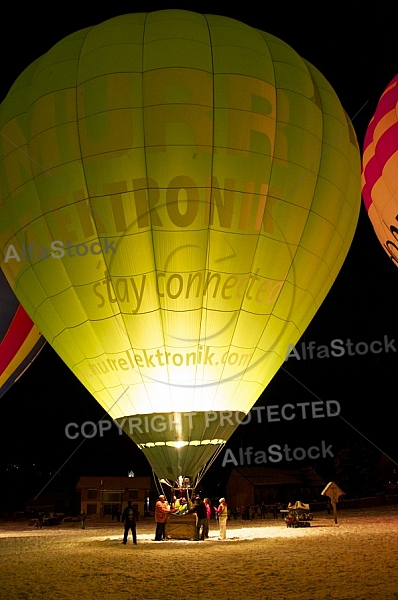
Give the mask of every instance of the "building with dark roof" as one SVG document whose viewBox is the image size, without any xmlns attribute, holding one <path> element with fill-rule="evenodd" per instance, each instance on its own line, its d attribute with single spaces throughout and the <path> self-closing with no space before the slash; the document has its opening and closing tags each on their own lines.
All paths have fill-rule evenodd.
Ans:
<svg viewBox="0 0 398 600">
<path fill-rule="evenodd" d="M 240 507 L 244 505 L 257 506 L 262 504 L 271 505 L 278 503 L 286 504 L 290 501 L 300 500 L 307 503 L 322 499 L 321 492 L 325 486 L 325 482 L 312 468 L 308 467 L 293 470 L 275 469 L 264 467 L 235 467 L 232 471 L 226 487 L 228 507 Z"/>
<path fill-rule="evenodd" d="M 152 481 L 151 477 L 111 477 L 81 476 L 75 488 L 80 491 L 81 497 L 81 510 L 84 510 L 88 516 L 96 515 L 101 516 L 109 516 L 118 512 L 122 512 L 127 505 L 128 500 L 131 500 L 133 504 L 142 516 L 148 511 L 152 488 Z"/>
</svg>

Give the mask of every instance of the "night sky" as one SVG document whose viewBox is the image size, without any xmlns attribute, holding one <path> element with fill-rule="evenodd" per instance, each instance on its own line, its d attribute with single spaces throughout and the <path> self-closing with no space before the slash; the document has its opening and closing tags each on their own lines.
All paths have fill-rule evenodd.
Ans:
<svg viewBox="0 0 398 600">
<path fill-rule="evenodd" d="M 326 475 L 332 474 L 332 456 L 351 444 L 361 444 L 398 462 L 396 427 L 397 417 L 398 316 L 396 306 L 398 287 L 398 271 L 383 250 L 374 233 L 365 211 L 362 207 L 357 231 L 347 259 L 332 289 L 297 347 L 301 360 L 293 357 L 286 361 L 257 403 L 256 407 L 294 405 L 285 414 L 291 417 L 293 409 L 297 417 L 290 420 L 281 417 L 280 409 L 273 408 L 267 418 L 265 409 L 255 412 L 251 423 L 238 428 L 227 446 L 239 461 L 239 449 L 253 446 L 254 450 L 267 452 L 270 444 L 306 449 L 315 445 L 329 450 L 324 457 L 307 462 Z M 367 12 L 366 3 L 354 3 L 358 10 L 341 3 L 324 4 L 301 2 L 292 7 L 280 2 L 242 3 L 239 9 L 226 9 L 222 4 L 184 3 L 113 3 L 104 9 L 97 3 L 91 14 L 60 5 L 54 6 L 51 14 L 40 12 L 36 3 L 26 9 L 16 5 L 2 10 L 2 57 L 0 99 L 4 98 L 9 88 L 21 71 L 63 37 L 79 29 L 127 12 L 143 12 L 167 8 L 180 8 L 232 17 L 277 36 L 292 46 L 300 55 L 318 68 L 333 86 L 353 124 L 361 147 L 366 129 L 382 92 L 398 71 L 396 36 L 398 21 L 398 4 L 393 10 L 387 2 L 377 2 L 378 13 Z M 150 469 L 140 452 L 128 438 L 119 434 L 115 425 L 101 437 L 68 439 L 64 427 L 73 422 L 80 426 L 87 421 L 98 422 L 104 414 L 101 408 L 47 344 L 25 375 L 1 399 L 0 469 L 2 473 L 8 464 L 34 465 L 43 473 L 95 474 L 126 475 L 130 468 L 138 474 L 150 473 Z M 212 481 L 223 481 L 228 470 L 223 464 L 223 452 L 211 471 Z M 341 409 L 340 416 L 326 416 L 323 401 L 335 400 Z M 343 356 L 328 356 L 323 347 L 318 358 L 319 346 L 326 346 L 330 354 L 332 344 L 346 350 Z M 301 343 L 316 345 L 313 358 L 303 357 Z M 381 341 L 381 353 L 365 352 L 365 344 Z M 294 459 L 284 464 L 299 467 L 306 462 Z"/>
</svg>

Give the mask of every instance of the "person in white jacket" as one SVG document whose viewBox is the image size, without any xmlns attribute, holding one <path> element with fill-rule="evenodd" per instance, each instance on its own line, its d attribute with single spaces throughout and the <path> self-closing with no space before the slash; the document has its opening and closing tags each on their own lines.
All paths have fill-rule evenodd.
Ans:
<svg viewBox="0 0 398 600">
<path fill-rule="evenodd" d="M 219 502 L 219 506 L 215 510 L 218 518 L 220 535 L 219 540 L 226 540 L 226 527 L 228 515 L 227 502 L 226 504 L 225 498 L 220 498 Z"/>
</svg>

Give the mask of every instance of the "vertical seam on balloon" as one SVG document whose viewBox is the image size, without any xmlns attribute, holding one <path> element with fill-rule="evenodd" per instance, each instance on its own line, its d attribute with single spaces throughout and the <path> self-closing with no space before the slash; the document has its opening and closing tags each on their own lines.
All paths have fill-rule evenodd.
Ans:
<svg viewBox="0 0 398 600">
<path fill-rule="evenodd" d="M 83 154 L 82 150 L 80 134 L 77 95 L 80 64 L 80 59 L 87 37 L 93 28 L 91 26 L 88 30 L 81 44 L 79 58 L 77 62 L 76 83 L 76 94 L 75 98 L 76 104 L 76 127 L 82 165 L 82 170 L 84 178 L 88 200 L 93 221 L 93 226 L 95 230 L 97 239 L 100 239 L 95 218 L 97 211 L 93 208 L 90 195 L 87 181 Z M 119 380 L 119 384 L 123 391 L 122 394 L 118 394 L 116 401 L 111 393 L 100 377 L 99 381 L 102 387 L 102 391 L 106 391 L 108 398 L 110 402 L 107 408 L 102 404 L 103 400 L 99 403 L 110 417 L 110 411 L 115 407 L 128 388 Z M 123 320 L 122 312 L 118 303 L 119 312 L 115 314 L 112 307 L 113 316 L 104 318 L 106 320 L 116 318 L 115 327 L 118 327 L 122 335 L 127 336 L 127 332 L 120 326 L 118 317 Z M 91 321 L 87 318 L 87 323 L 96 339 L 99 341 L 99 347 L 103 350 L 101 357 L 108 354 L 101 341 L 98 334 L 92 326 Z M 105 265 L 107 272 L 109 268 L 104 254 L 102 251 L 101 258 Z M 114 292 L 113 284 L 108 271 L 108 276 Z M 88 357 L 84 356 L 83 362 L 87 361 Z M 111 386 L 117 389 L 120 386 Z M 98 396 L 98 390 L 94 393 Z M 82 363 L 75 363 L 76 366 Z M 79 199 L 81 202 L 85 199 Z"/>
<path fill-rule="evenodd" d="M 145 41 L 147 22 L 149 17 L 149 13 L 146 13 L 142 33 L 142 58 L 141 71 L 142 83 L 141 87 L 142 99 L 143 139 L 143 149 L 147 187 L 148 201 L 148 209 L 150 205 L 150 191 L 148 183 L 148 170 L 147 157 L 146 138 L 145 127 L 146 113 L 144 103 L 145 92 L 144 91 L 144 82 L 145 78 L 144 65 Z M 152 213 L 149 208 L 148 214 L 150 230 L 150 234 L 152 241 L 152 255 L 155 281 L 157 281 L 157 268 L 154 241 L 154 234 L 152 222 Z M 155 414 L 154 408 L 152 404 L 151 395 L 147 389 L 147 383 L 148 379 L 146 375 L 141 373 L 141 368 L 139 368 L 141 378 L 148 400 L 150 406 L 151 412 Z M 158 302 L 159 318 L 163 326 L 163 314 L 163 312 L 157 293 L 156 295 Z M 166 347 L 163 327 L 162 325 L 162 332 L 161 330 L 165 351 Z M 170 394 L 169 386 L 164 383 L 166 391 Z M 168 366 L 167 366 L 168 381 L 170 381 Z M 154 440 L 151 433 L 151 440 L 154 441 Z M 149 379 L 152 381 L 155 379 L 151 378 Z M 163 435 L 163 441 L 166 441 Z"/>
<path fill-rule="evenodd" d="M 142 50 L 141 75 L 141 83 L 142 81 L 141 90 L 142 95 L 141 102 L 142 106 L 143 124 L 145 120 L 144 111 L 144 56 L 145 40 L 144 42 L 146 25 L 149 14 L 146 12 L 142 32 L 142 42 L 141 46 Z M 151 402 L 151 397 L 146 387 L 147 377 L 142 373 L 141 368 L 138 364 L 136 364 L 141 380 L 143 386 L 152 412 L 153 413 L 155 412 Z M 148 177 L 146 156 L 145 135 L 145 128 L 143 125 L 143 135 L 144 137 L 143 150 L 145 166 L 146 179 L 148 182 Z M 131 349 L 134 352 L 127 326 L 121 312 L 121 317 L 124 324 L 124 330 L 121 331 L 126 337 L 130 343 Z M 130 391 L 128 395 L 129 402 L 134 412 L 133 414 L 138 414 L 136 405 L 132 399 L 130 399 Z M 149 209 L 148 214 L 149 220 L 151 220 L 151 212 Z M 149 190 L 147 187 L 148 199 L 149 204 Z M 131 390 L 132 384 L 128 385 L 128 389 Z"/>
<path fill-rule="evenodd" d="M 222 368 L 220 378 L 214 385 L 208 386 L 215 389 L 213 400 L 217 404 L 217 397 L 220 386 L 224 384 L 227 381 L 234 380 L 236 376 L 225 378 L 221 377 L 226 369 L 226 363 Z M 228 352 L 230 351 L 234 334 L 237 328 L 239 317 L 239 311 L 234 309 L 234 315 L 237 315 L 235 321 L 234 330 L 231 335 L 228 347 Z M 225 437 L 221 427 L 221 422 L 219 422 L 214 430 L 213 435 L 216 438 L 221 436 Z M 226 409 L 228 410 L 231 405 L 240 385 L 240 381 L 238 381 L 235 387 L 234 395 L 229 400 Z M 214 100 L 215 96 L 214 91 L 214 80 L 215 76 L 214 71 L 214 60 L 213 62 L 213 123 L 215 113 Z M 217 455 L 220 453 L 225 444 L 219 444 L 217 451 Z M 211 203 L 212 195 L 210 191 L 210 214 L 211 216 Z M 213 150 L 214 148 L 214 126 L 213 128 Z M 211 31 L 208 23 L 209 35 L 211 38 Z M 209 234 L 210 236 L 211 226 L 209 222 Z M 212 189 L 212 184 L 213 178 L 211 178 L 211 191 Z M 202 432 L 202 440 L 205 434 L 206 433 Z M 242 309 L 243 299 L 242 297 L 241 307 Z M 202 470 L 206 469 L 206 463 Z M 212 167 L 212 176 L 213 174 L 213 162 Z M 208 298 L 206 296 L 206 302 L 208 302 Z M 206 308 L 206 316 L 207 314 L 207 306 Z M 208 254 L 208 261 L 209 257 L 210 252 Z M 212 59 L 213 57 L 213 51 L 212 52 Z M 210 45 L 212 51 L 212 45 Z M 214 157 L 214 150 L 213 155 Z"/>
<path fill-rule="evenodd" d="M 223 378 L 224 371 L 226 370 L 226 363 L 222 368 L 220 377 L 218 381 L 214 386 L 210 384 L 210 387 L 216 387 L 213 400 L 217 407 L 217 398 L 220 386 L 229 381 L 234 380 L 236 375 L 227 378 Z M 222 435 L 222 429 L 220 433 L 221 423 L 218 423 L 213 433 L 214 436 L 218 436 Z M 237 324 L 239 317 L 239 310 L 234 310 L 235 325 L 234 326 L 234 332 L 236 331 Z M 230 352 L 234 333 L 232 334 L 228 346 L 228 353 Z M 209 214 L 211 218 L 212 210 L 212 194 L 210 194 L 210 210 Z M 213 166 L 212 164 L 211 191 L 213 188 Z M 226 409 L 228 409 L 232 402 L 233 396 L 229 400 Z M 212 230 L 210 222 L 209 225 L 209 237 Z M 224 444 L 220 445 L 218 450 L 220 451 Z M 215 76 L 213 67 L 213 82 Z M 214 127 L 213 129 L 213 141 L 214 139 Z M 217 231 L 221 233 L 221 230 L 213 230 Z M 213 85 L 213 94 L 214 92 L 214 83 Z M 212 309 L 213 312 L 218 309 Z M 225 310 L 220 312 L 225 313 Z M 213 142 L 213 149 L 214 147 L 214 140 Z M 234 394 L 234 396 L 236 392 L 236 388 Z M 207 302 L 209 300 L 206 298 Z M 225 183 L 224 186 L 225 189 Z M 239 388 L 239 382 L 238 385 Z"/>
<path fill-rule="evenodd" d="M 100 239 L 95 218 L 96 212 L 93 208 L 86 175 L 85 163 L 82 149 L 80 131 L 80 123 L 78 107 L 78 87 L 81 58 L 83 48 L 89 34 L 94 28 L 90 27 L 81 43 L 79 57 L 77 61 L 76 78 L 75 97 L 76 107 L 75 105 L 76 123 L 76 128 L 81 160 L 81 166 L 85 184 L 87 198 L 90 208 L 91 215 L 93 220 L 93 226 L 97 238 Z M 102 390 L 106 391 L 110 401 L 110 405 L 107 409 L 100 403 L 108 415 L 114 404 L 113 398 L 108 389 L 104 384 L 100 375 L 99 380 L 102 386 Z M 89 319 L 86 320 L 94 336 L 99 342 L 99 346 L 103 351 L 101 355 L 107 354 L 103 345 Z M 103 251 L 101 254 L 101 258 L 104 263 L 107 271 L 108 267 Z M 88 357 L 84 356 L 83 362 L 88 361 Z M 111 279 L 109 284 L 113 287 Z M 84 202 L 83 198 L 78 200 Z M 99 394 L 97 390 L 95 394 Z M 108 276 L 110 280 L 109 271 Z M 106 320 L 110 318 L 107 316 Z M 124 387 L 122 384 L 122 390 Z"/>
<path fill-rule="evenodd" d="M 213 84 L 213 119 L 212 142 L 213 151 L 212 154 L 212 160 L 209 195 L 209 214 L 208 237 L 207 254 L 206 258 L 207 266 L 207 272 L 209 272 L 210 248 L 211 223 L 212 211 L 212 196 L 213 184 L 214 162 L 214 134 L 215 126 L 214 128 L 215 114 L 215 95 L 214 86 L 215 82 L 214 61 L 214 56 L 211 35 L 211 28 L 206 15 L 203 15 L 207 24 L 209 34 L 210 48 L 212 60 Z M 217 397 L 220 386 L 226 381 L 222 379 L 222 374 L 226 368 L 224 364 L 219 380 L 208 386 L 210 389 L 214 388 L 215 390 L 212 401 L 211 410 L 214 410 L 214 401 L 217 407 Z M 205 313 L 207 322 L 208 308 L 208 296 L 206 294 L 205 305 L 202 309 Z M 213 436 L 222 435 L 218 433 L 221 428 L 219 422 L 213 432 Z M 205 431 L 202 431 L 201 437 L 201 441 L 204 439 Z M 218 446 L 218 451 L 220 451 L 223 445 Z M 205 468 L 208 461 L 207 460 L 202 470 Z M 203 383 L 200 390 L 204 389 Z M 200 455 L 206 454 L 205 450 Z M 229 351 L 231 348 L 231 342 L 229 345 Z M 211 309 L 213 313 L 216 309 Z M 234 311 L 235 314 L 238 311 Z M 199 457 L 197 462 L 199 462 Z"/>
<path fill-rule="evenodd" d="M 259 348 L 260 341 L 263 336 L 266 329 L 269 325 L 271 318 L 273 315 L 273 308 L 266 320 L 266 322 L 257 339 L 254 352 L 261 351 L 263 356 L 254 362 L 250 361 L 246 368 L 240 372 L 241 377 L 230 400 L 230 404 L 232 404 L 235 398 L 240 392 L 241 383 L 247 372 L 248 372 L 259 363 L 267 359 L 268 350 L 263 350 Z M 262 32 L 255 30 L 268 49 L 274 76 L 273 76 L 275 95 L 275 124 L 277 123 L 277 94 L 275 70 L 271 51 L 265 38 Z M 236 321 L 232 340 L 237 328 L 240 315 L 243 310 L 246 313 L 250 311 L 244 309 L 244 295 L 243 293 L 241 304 Z M 257 237 L 255 250 L 253 252 L 253 257 L 250 272 L 252 276 L 252 270 L 253 262 L 255 261 L 261 237 L 261 228 Z M 271 180 L 273 165 L 273 153 L 270 157 L 271 167 L 270 165 L 269 183 Z M 274 134 L 273 147 L 275 149 L 277 127 L 275 126 Z M 263 220 L 265 217 L 266 207 L 264 208 Z M 261 393 L 266 389 L 262 385 L 259 387 L 263 388 Z M 269 186 L 268 185 L 267 196 L 268 197 Z M 260 398 L 261 394 L 260 394 L 255 402 Z M 276 299 L 273 306 L 274 309 L 276 302 Z M 266 317 L 266 313 L 262 316 Z"/>
<path fill-rule="evenodd" d="M 48 173 L 48 171 L 38 162 L 32 159 L 33 154 L 30 150 L 30 138 L 26 135 L 26 146 L 29 151 L 23 153 L 28 157 L 31 176 L 31 181 L 35 191 L 36 197 L 40 197 L 37 189 L 36 178 L 33 173 L 32 164 L 36 164 L 42 171 L 42 173 Z M 45 292 L 42 284 L 36 273 L 35 264 L 31 264 L 30 269 L 34 274 L 38 287 L 40 287 L 45 297 L 45 299 L 36 306 L 34 308 L 33 318 L 40 306 L 48 300 L 52 307 L 53 306 L 52 299 Z M 40 216 L 35 220 L 41 220 L 45 227 L 47 236 L 50 238 L 51 229 L 48 225 L 47 219 L 48 211 L 44 214 L 41 202 L 39 202 L 40 208 Z M 30 94 L 30 89 L 41 60 L 39 57 L 36 64 L 36 68 L 30 79 L 28 88 Z M 27 103 L 25 103 L 24 114 L 25 124 L 27 120 L 27 112 L 28 108 Z M 62 318 L 61 320 L 64 326 L 63 332 L 67 329 Z M 50 176 L 58 182 L 58 179 L 51 174 Z M 23 152 L 20 146 L 17 150 Z M 24 231 L 25 239 L 26 241 L 26 231 Z M 51 339 L 53 340 L 58 336 L 55 336 Z M 31 107 L 30 103 L 28 107 Z"/>
<path fill-rule="evenodd" d="M 203 18 L 207 27 L 209 48 L 211 62 L 212 80 L 212 146 L 211 165 L 208 195 L 209 206 L 207 236 L 205 264 L 205 273 L 209 273 L 211 225 L 212 215 L 212 199 L 213 185 L 214 163 L 215 120 L 216 116 L 215 95 L 215 80 L 214 57 L 212 41 L 211 27 L 207 15 L 203 13 Z M 199 336 L 197 346 L 199 350 L 199 341 L 202 341 L 202 326 L 204 325 L 206 334 L 207 333 L 208 311 L 208 293 L 203 297 L 199 330 Z M 201 400 L 205 388 L 203 386 L 203 376 L 201 376 L 202 384 L 200 387 L 200 394 Z M 205 432 L 201 431 L 200 442 L 204 439 Z M 197 402 L 196 391 L 196 386 L 194 386 L 194 396 L 195 402 Z M 212 400 L 212 407 L 217 393 L 216 390 Z M 201 370 L 204 376 L 204 364 Z M 205 202 L 206 204 L 206 194 L 207 190 L 205 188 Z M 198 366 L 197 364 L 195 374 L 198 372 Z M 191 429 L 190 435 L 193 434 Z M 206 336 L 204 341 L 206 342 Z"/>
<path fill-rule="evenodd" d="M 293 252 L 286 240 L 285 241 L 286 246 L 291 256 L 291 263 L 285 278 L 284 283 L 276 300 L 274 306 L 275 308 L 282 291 L 285 286 L 291 273 L 293 276 L 293 280 L 288 284 L 292 286 L 292 295 L 295 296 L 297 286 L 295 284 L 295 260 L 300 248 L 301 248 L 300 243 L 306 229 L 311 212 L 311 208 L 314 200 L 314 196 L 316 188 L 315 184 L 314 193 L 311 199 L 311 203 L 307 211 L 308 211 L 306 216 L 305 223 L 302 228 L 301 234 Z M 318 89 L 309 67 L 304 59 L 300 57 L 305 71 L 311 79 L 314 89 L 314 91 Z M 283 202 L 287 202 L 290 195 L 295 190 L 302 180 L 306 178 L 308 174 L 308 168 L 306 168 L 306 173 L 294 186 L 282 200 Z M 322 112 L 322 138 L 320 142 L 321 151 L 323 146 L 324 130 L 324 118 Z M 283 319 L 285 324 L 290 323 L 301 333 L 295 321 Z M 319 172 L 322 156 L 322 151 L 318 161 L 318 167 L 317 172 Z M 306 290 L 312 297 L 314 299 L 309 289 Z M 290 309 L 287 317 L 291 316 L 291 309 Z M 293 299 L 292 301 L 291 307 L 293 306 Z M 279 318 L 275 314 L 274 317 Z M 321 98 L 320 101 L 322 105 Z"/>
<path fill-rule="evenodd" d="M 290 309 L 286 318 L 279 317 L 275 312 L 279 299 L 287 283 L 292 286 L 292 295 L 294 298 L 295 292 L 295 287 L 294 283 L 295 279 L 294 274 L 294 257 L 297 253 L 298 243 L 293 256 L 290 248 L 285 237 L 283 235 L 285 248 L 291 257 L 291 263 L 287 273 L 284 276 L 283 284 L 274 302 L 269 320 L 264 328 L 263 335 L 267 327 L 271 325 L 270 321 L 274 322 L 274 319 L 283 321 L 284 323 L 282 330 L 277 339 L 283 335 L 283 329 L 289 329 L 289 324 L 298 329 L 297 324 L 290 319 L 289 321 L 291 309 Z M 277 79 L 275 67 L 275 62 L 273 59 L 271 50 L 268 46 L 272 59 L 272 63 L 274 75 L 275 99 L 276 99 L 275 106 L 275 120 L 276 124 L 275 128 L 274 145 L 274 154 L 277 140 L 278 107 L 278 96 L 280 92 L 277 83 Z M 272 175 L 274 168 L 274 161 L 271 162 L 270 177 L 270 184 L 272 180 Z M 287 282 L 287 279 L 291 270 L 293 271 L 293 282 Z M 288 196 L 280 199 L 284 203 L 287 199 Z M 279 369 L 279 367 L 270 378 L 271 379 L 276 374 Z M 280 232 L 283 234 L 282 230 L 279 228 Z M 293 299 L 291 305 L 293 305 Z"/>
<path fill-rule="evenodd" d="M 321 150 L 317 170 L 317 180 L 308 213 L 305 226 L 303 229 L 298 246 L 299 246 L 307 226 L 308 221 L 311 215 L 315 215 L 326 221 L 325 217 L 316 212 L 313 208 L 314 201 L 317 191 L 323 157 L 329 150 L 325 145 L 325 112 L 323 107 L 322 94 L 322 89 L 317 83 L 314 77 L 312 65 L 306 61 L 304 61 L 314 87 L 318 93 L 322 111 L 322 131 Z M 331 267 L 321 256 L 317 255 L 315 256 L 323 263 L 327 270 L 330 285 L 328 286 L 330 290 L 333 283 L 332 272 L 336 264 L 336 257 Z M 315 305 L 319 308 L 320 304 L 318 304 L 320 291 L 319 288 L 316 296 L 308 289 L 307 291 L 311 296 Z M 336 233 L 341 239 L 341 236 L 337 228 L 338 218 L 334 224 L 330 223 L 333 227 L 334 232 L 333 237 Z M 340 207 L 339 217 L 340 217 L 346 205 L 343 202 Z M 344 240 L 342 238 L 342 244 L 340 248 L 339 255 L 344 244 Z M 343 130 L 348 128 L 348 119 L 346 118 L 346 126 Z M 340 190 L 343 195 L 346 196 L 346 191 Z M 343 108 L 341 107 L 342 113 L 346 116 Z M 351 172 L 351 164 L 349 167 L 349 172 Z M 325 285 L 324 283 L 321 288 L 324 289 Z M 329 147 L 333 147 L 330 143 Z M 322 302 L 324 298 L 320 301 Z"/>
<path fill-rule="evenodd" d="M 34 187 L 35 192 L 37 198 L 38 195 L 35 178 L 33 172 L 32 165 L 31 152 L 26 152 L 29 159 L 29 166 L 31 177 L 31 181 Z M 40 57 L 36 62 L 36 66 L 35 71 L 32 75 L 30 79 L 28 88 L 30 92 L 30 87 L 40 64 Z M 43 289 L 41 283 L 38 278 L 33 264 L 30 267 L 35 276 L 39 286 Z M 25 125 L 27 120 L 27 111 L 28 107 L 26 102 L 23 111 Z M 45 223 L 47 227 L 44 213 L 40 204 L 41 214 L 39 218 L 43 217 Z M 27 148 L 29 151 L 29 140 L 27 135 L 25 139 Z M 34 315 L 37 309 L 40 305 L 36 307 L 35 306 Z M 21 147 L 18 146 L 18 151 L 22 151 Z M 25 241 L 26 239 L 26 231 L 24 231 Z M 13 238 L 16 234 L 15 231 Z M 23 273 L 18 277 L 20 278 Z"/>
<path fill-rule="evenodd" d="M 223 379 L 221 374 L 220 380 L 218 385 L 220 385 L 226 381 L 236 380 L 237 375 L 239 377 L 232 395 L 229 399 L 227 406 L 227 410 L 229 410 L 231 405 L 233 405 L 235 397 L 240 394 L 240 389 L 242 380 L 245 374 L 249 371 L 266 357 L 263 351 L 264 356 L 254 362 L 250 361 L 248 365 L 238 373 L 232 376 Z M 240 315 L 243 310 L 245 295 L 243 293 L 241 301 L 240 308 L 233 313 L 237 314 L 233 330 L 230 341 L 228 353 L 230 352 L 233 342 L 234 337 L 238 327 L 239 319 Z M 250 268 L 250 273 L 252 276 L 252 268 L 261 236 L 259 231 L 257 238 L 256 248 L 253 252 L 253 256 Z M 255 350 L 259 350 L 258 346 L 259 340 L 262 336 L 265 328 L 266 328 L 270 318 L 268 316 L 267 322 L 256 342 Z M 222 369 L 222 375 L 226 368 L 226 363 Z M 265 42 L 264 36 L 260 35 L 260 38 Z M 236 231 L 233 235 L 239 235 Z M 272 160 L 271 162 L 271 170 L 272 168 Z M 250 311 L 245 310 L 246 313 Z M 215 430 L 218 431 L 219 427 Z M 235 432 L 237 426 L 234 429 Z"/>
</svg>

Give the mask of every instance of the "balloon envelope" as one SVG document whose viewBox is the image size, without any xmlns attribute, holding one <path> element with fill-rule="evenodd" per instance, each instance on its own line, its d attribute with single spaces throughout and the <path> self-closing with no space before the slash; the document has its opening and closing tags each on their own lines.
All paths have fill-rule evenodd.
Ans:
<svg viewBox="0 0 398 600">
<path fill-rule="evenodd" d="M 365 136 L 362 166 L 362 193 L 365 206 L 377 236 L 384 249 L 397 266 L 398 264 L 398 74 L 386 88 L 377 106 L 376 111 L 370 123 Z"/>
<path fill-rule="evenodd" d="M 53 347 L 92 394 L 144 451 L 159 478 L 194 477 L 240 423 L 285 359 L 291 344 L 297 342 L 328 292 L 347 254 L 356 225 L 360 201 L 360 160 L 355 135 L 335 93 L 321 74 L 279 39 L 228 18 L 174 10 L 122 16 L 69 36 L 29 67 L 15 83 L 1 109 L 1 266 L 21 301 Z"/>
<path fill-rule="evenodd" d="M 22 374 L 38 354 L 45 342 L 39 331 L 18 301 L 10 287 L 3 273 L 0 270 L 0 398 Z"/>
</svg>

